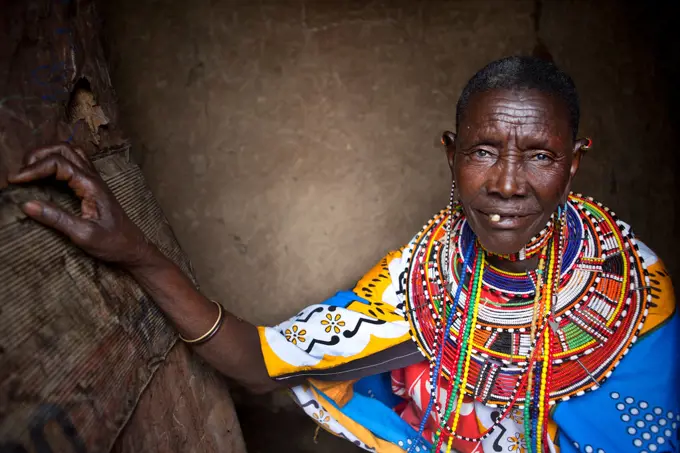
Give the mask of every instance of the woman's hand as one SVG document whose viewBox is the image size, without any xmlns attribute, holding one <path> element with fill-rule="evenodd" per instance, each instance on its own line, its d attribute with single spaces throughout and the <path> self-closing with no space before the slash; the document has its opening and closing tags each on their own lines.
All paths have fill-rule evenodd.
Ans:
<svg viewBox="0 0 680 453">
<path fill-rule="evenodd" d="M 12 183 L 27 183 L 50 177 L 66 182 L 81 200 L 81 216 L 75 216 L 50 203 L 39 201 L 30 201 L 22 206 L 22 210 L 31 218 L 66 235 L 75 244 L 89 254 L 101 260 L 127 267 L 133 267 L 142 263 L 152 253 L 153 247 L 145 238 L 141 230 L 130 220 L 93 165 L 81 149 L 72 147 L 66 144 L 62 144 L 34 150 L 25 157 L 25 165 L 19 172 L 8 179 Z"/>
<path fill-rule="evenodd" d="M 74 216 L 49 203 L 32 201 L 21 207 L 28 216 L 65 234 L 78 246 L 94 257 L 123 266 L 154 301 L 185 338 L 197 338 L 209 330 L 215 321 L 218 311 L 215 305 L 198 292 L 189 278 L 154 246 L 147 242 L 142 232 L 127 216 L 92 164 L 81 150 L 64 144 L 38 149 L 28 154 L 24 167 L 8 180 L 13 183 L 27 183 L 50 177 L 67 182 L 81 201 L 81 216 Z M 260 346 L 259 335 L 255 327 L 224 311 L 222 327 L 208 342 L 195 347 L 196 351 L 210 364 L 225 375 L 237 380 L 243 385 L 257 392 L 266 392 L 280 386 L 268 376 Z"/>
</svg>

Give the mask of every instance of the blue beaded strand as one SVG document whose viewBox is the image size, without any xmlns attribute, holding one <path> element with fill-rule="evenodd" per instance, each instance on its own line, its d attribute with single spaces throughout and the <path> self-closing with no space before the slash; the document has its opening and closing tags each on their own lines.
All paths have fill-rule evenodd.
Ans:
<svg viewBox="0 0 680 453">
<path fill-rule="evenodd" d="M 535 382 L 533 388 L 533 401 L 531 413 L 532 420 L 531 418 L 532 425 L 531 436 L 534 440 L 534 447 L 531 449 L 536 453 L 543 453 L 538 451 L 538 441 L 536 437 L 537 432 L 539 400 L 540 390 L 541 377 L 542 365 L 536 364 L 536 370 L 534 378 Z M 527 439 L 527 443 L 531 442 L 531 439 Z"/>
<path fill-rule="evenodd" d="M 463 265 L 463 272 L 456 291 L 453 305 L 447 317 L 445 332 L 445 338 L 440 347 L 435 364 L 435 370 L 431 376 L 431 385 L 432 393 L 424 415 L 421 421 L 416 439 L 417 442 L 421 440 L 428 419 L 432 411 L 433 406 L 437 396 L 438 385 L 442 359 L 444 350 L 444 346 L 448 340 L 448 333 L 453 322 L 453 316 L 458 305 L 463 286 L 463 280 L 467 273 L 467 264 L 471 257 L 474 247 L 475 242 L 471 241 L 468 245 L 464 258 Z M 414 442 L 409 449 L 407 453 L 411 453 L 416 443 Z M 451 263 L 444 263 L 448 266 Z"/>
</svg>

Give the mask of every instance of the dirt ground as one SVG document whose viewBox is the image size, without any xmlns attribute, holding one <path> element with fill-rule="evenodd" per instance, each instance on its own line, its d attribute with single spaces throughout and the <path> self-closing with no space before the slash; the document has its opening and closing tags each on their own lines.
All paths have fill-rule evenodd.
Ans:
<svg viewBox="0 0 680 453">
<path fill-rule="evenodd" d="M 323 1 L 118 0 L 103 7 L 113 80 L 125 126 L 148 181 L 194 265 L 203 290 L 237 314 L 255 323 L 274 323 L 349 286 L 388 251 L 404 244 L 448 199 L 449 176 L 442 151 L 435 145 L 443 129 L 454 129 L 455 101 L 466 80 L 487 62 L 506 55 L 531 53 L 538 33 L 559 65 L 574 77 L 582 98 L 582 134 L 594 138 L 595 148 L 582 167 L 575 189 L 594 196 L 614 209 L 675 270 L 679 269 L 673 231 L 675 219 L 674 140 L 667 102 L 663 55 L 659 54 L 657 30 L 644 21 L 648 12 L 621 2 L 549 1 Z M 351 451 L 355 448 L 322 433 L 314 444 L 314 426 L 275 395 L 257 399 L 236 396 L 249 451 L 314 451 Z"/>
</svg>

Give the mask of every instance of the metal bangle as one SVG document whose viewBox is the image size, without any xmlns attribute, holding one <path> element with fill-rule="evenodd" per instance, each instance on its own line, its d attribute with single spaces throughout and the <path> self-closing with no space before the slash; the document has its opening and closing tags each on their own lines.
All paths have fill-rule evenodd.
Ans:
<svg viewBox="0 0 680 453">
<path fill-rule="evenodd" d="M 180 334 L 179 338 L 186 343 L 196 345 L 207 341 L 215 335 L 221 326 L 223 319 L 223 309 L 220 303 L 213 301 L 218 307 L 218 315 L 217 319 L 214 324 L 206 333 L 195 339 L 189 340 L 185 338 Z"/>
</svg>

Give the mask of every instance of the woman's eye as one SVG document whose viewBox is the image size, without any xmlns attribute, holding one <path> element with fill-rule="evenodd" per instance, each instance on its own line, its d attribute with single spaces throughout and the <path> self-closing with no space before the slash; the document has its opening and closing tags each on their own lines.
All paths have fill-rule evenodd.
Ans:
<svg viewBox="0 0 680 453">
<path fill-rule="evenodd" d="M 539 153 L 535 155 L 534 154 L 534 158 L 539 161 L 547 161 L 551 158 L 550 157 L 548 154 L 544 153 Z"/>
<path fill-rule="evenodd" d="M 477 157 L 487 157 L 491 154 L 487 151 L 482 149 L 480 149 L 475 152 L 475 153 Z"/>
</svg>

